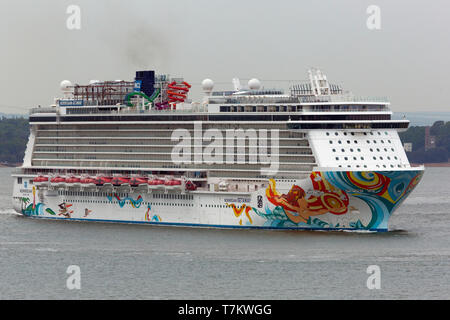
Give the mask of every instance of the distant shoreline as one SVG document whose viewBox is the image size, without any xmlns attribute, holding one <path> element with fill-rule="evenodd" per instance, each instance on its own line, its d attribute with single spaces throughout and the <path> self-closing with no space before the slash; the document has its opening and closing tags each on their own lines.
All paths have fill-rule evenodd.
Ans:
<svg viewBox="0 0 450 320">
<path fill-rule="evenodd" d="M 445 162 L 447 163 L 433 163 L 417 164 L 410 164 L 415 166 L 420 165 L 424 165 L 426 167 L 450 167 L 450 162 Z"/>
</svg>

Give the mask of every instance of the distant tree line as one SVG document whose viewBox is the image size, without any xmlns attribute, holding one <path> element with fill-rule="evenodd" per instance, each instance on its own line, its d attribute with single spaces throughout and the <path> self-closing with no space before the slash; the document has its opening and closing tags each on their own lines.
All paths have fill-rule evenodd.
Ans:
<svg viewBox="0 0 450 320">
<path fill-rule="evenodd" d="M 29 126 L 28 119 L 22 118 L 12 118 L 0 117 L 0 162 L 7 165 L 12 165 L 22 163 L 26 146 L 28 140 L 29 132 Z"/>
<path fill-rule="evenodd" d="M 430 129 L 430 135 L 435 136 L 436 141 L 435 148 L 425 150 L 425 126 L 415 126 L 411 127 L 406 131 L 399 134 L 403 143 L 412 143 L 412 152 L 407 153 L 410 162 L 415 163 L 436 163 L 447 162 L 450 154 L 450 122 L 436 121 Z"/>
</svg>

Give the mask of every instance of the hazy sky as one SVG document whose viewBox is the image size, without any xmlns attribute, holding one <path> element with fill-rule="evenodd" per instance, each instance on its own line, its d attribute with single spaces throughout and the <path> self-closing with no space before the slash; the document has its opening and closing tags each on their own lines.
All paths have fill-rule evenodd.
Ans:
<svg viewBox="0 0 450 320">
<path fill-rule="evenodd" d="M 92 79 L 103 80 L 132 80 L 137 69 L 151 69 L 174 76 L 182 76 L 194 85 L 192 98 L 200 97 L 200 82 L 205 78 L 212 78 L 222 90 L 236 76 L 245 79 L 258 77 L 266 87 L 287 87 L 288 82 L 268 80 L 306 80 L 306 70 L 312 66 L 321 68 L 331 82 L 340 84 L 357 95 L 372 96 L 386 96 L 391 100 L 393 111 L 450 111 L 448 99 L 450 66 L 450 1 L 446 0 L 277 0 L 76 0 L 0 0 L 0 92 L 2 97 L 0 112 L 13 113 L 25 113 L 30 106 L 50 104 L 60 94 L 59 83 L 65 79 L 82 84 Z M 70 30 L 66 27 L 67 7 L 72 4 L 81 7 L 81 30 Z M 381 8 L 381 30 L 369 30 L 365 24 L 369 16 L 365 11 L 370 4 Z"/>
</svg>

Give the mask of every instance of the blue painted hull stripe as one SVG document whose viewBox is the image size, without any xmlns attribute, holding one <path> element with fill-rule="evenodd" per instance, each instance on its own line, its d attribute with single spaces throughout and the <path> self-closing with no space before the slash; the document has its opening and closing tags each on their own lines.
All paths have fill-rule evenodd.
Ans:
<svg viewBox="0 0 450 320">
<path fill-rule="evenodd" d="M 229 229 L 253 229 L 286 230 L 302 230 L 309 231 L 307 230 L 319 231 L 354 231 L 359 232 L 363 231 L 382 232 L 387 232 L 389 229 L 365 229 L 343 228 L 328 228 L 306 227 L 283 227 L 261 226 L 243 226 L 221 225 L 194 224 L 192 223 L 176 223 L 164 222 L 142 221 L 115 220 L 99 219 L 89 219 L 67 218 L 59 218 L 36 216 L 30 216 L 24 215 L 25 217 L 41 219 L 64 221 L 92 222 L 118 223 L 127 224 L 144 224 L 148 225 L 169 226 L 192 227 L 210 228 Z"/>
</svg>

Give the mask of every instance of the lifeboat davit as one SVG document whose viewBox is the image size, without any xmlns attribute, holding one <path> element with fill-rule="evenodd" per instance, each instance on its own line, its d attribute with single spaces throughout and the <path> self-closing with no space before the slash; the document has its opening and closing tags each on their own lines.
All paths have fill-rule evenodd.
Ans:
<svg viewBox="0 0 450 320">
<path fill-rule="evenodd" d="M 181 180 L 175 179 L 168 179 L 170 180 L 166 180 L 164 184 L 166 188 L 173 189 L 181 188 L 182 183 Z"/>
<path fill-rule="evenodd" d="M 95 185 L 95 179 L 91 177 L 85 177 L 80 180 L 80 182 L 81 184 L 86 185 Z"/>
<path fill-rule="evenodd" d="M 98 186 L 104 185 L 103 184 L 101 177 L 93 177 L 94 183 Z"/>
<path fill-rule="evenodd" d="M 39 176 L 33 179 L 33 184 L 37 185 L 35 186 L 40 186 L 48 184 L 48 182 L 49 178 L 45 176 Z"/>
<path fill-rule="evenodd" d="M 148 183 L 150 187 L 151 188 L 158 188 L 164 186 L 164 180 L 158 178 L 148 179 Z"/>
<path fill-rule="evenodd" d="M 52 178 L 51 177 L 50 182 L 53 187 L 57 187 L 62 188 L 60 187 L 65 187 L 66 179 L 65 177 L 57 176 L 56 176 Z"/>
<path fill-rule="evenodd" d="M 66 186 L 71 187 L 75 186 L 79 186 L 81 183 L 81 179 L 78 177 L 72 176 L 67 178 L 66 179 Z"/>
<path fill-rule="evenodd" d="M 195 191 L 197 188 L 197 186 L 193 183 L 191 181 L 187 181 L 185 185 L 186 190 L 191 191 Z"/>
<path fill-rule="evenodd" d="M 131 183 L 130 182 L 130 178 L 122 176 L 117 176 L 119 177 L 114 177 L 111 182 L 113 185 L 118 186 L 119 186 Z"/>
<path fill-rule="evenodd" d="M 108 177 L 103 176 L 99 177 L 99 178 L 102 185 L 111 184 L 112 184 L 113 177 L 112 179 L 112 177 Z"/>
<path fill-rule="evenodd" d="M 71 177 L 70 177 L 66 179 L 66 183 L 71 184 L 80 183 L 81 181 L 82 180 L 78 177 L 73 177 L 75 176 Z"/>
<path fill-rule="evenodd" d="M 136 186 L 148 184 L 148 179 L 144 177 L 134 177 L 132 178 L 131 178 L 129 183 L 130 183 L 131 186 Z"/>
</svg>

